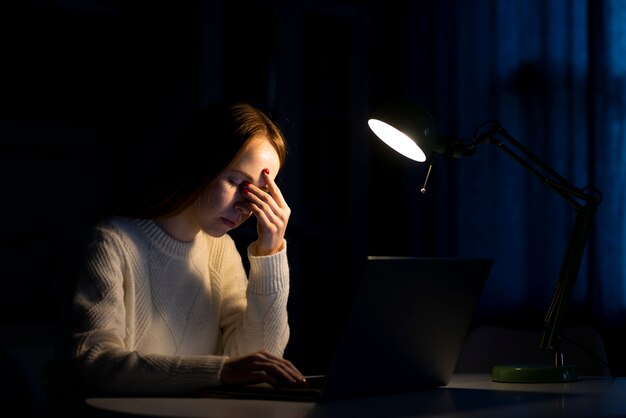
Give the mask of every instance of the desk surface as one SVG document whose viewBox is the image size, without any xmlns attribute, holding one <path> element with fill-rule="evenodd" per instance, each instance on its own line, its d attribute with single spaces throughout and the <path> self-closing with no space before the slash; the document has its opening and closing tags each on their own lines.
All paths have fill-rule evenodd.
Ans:
<svg viewBox="0 0 626 418">
<path fill-rule="evenodd" d="M 227 417 L 231 418 L 248 417 L 262 418 L 269 417 L 292 418 L 386 417 L 435 417 L 439 418 L 452 417 L 609 417 L 626 416 L 626 377 L 580 377 L 577 382 L 546 384 L 512 384 L 491 382 L 490 375 L 474 374 L 461 374 L 454 376 L 448 386 L 432 390 L 395 395 L 363 398 L 331 402 L 320 404 L 305 402 L 195 398 L 91 398 L 86 400 L 88 406 L 93 409 L 97 416 L 116 416 L 127 414 L 151 417 Z"/>
</svg>

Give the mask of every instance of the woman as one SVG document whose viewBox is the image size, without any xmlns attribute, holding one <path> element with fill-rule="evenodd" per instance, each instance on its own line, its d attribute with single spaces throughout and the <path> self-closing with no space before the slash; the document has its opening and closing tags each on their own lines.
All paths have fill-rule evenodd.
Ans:
<svg viewBox="0 0 626 418">
<path fill-rule="evenodd" d="M 289 336 L 286 307 L 289 289 L 289 270 L 284 236 L 291 211 L 274 180 L 286 158 L 286 146 L 282 133 L 266 114 L 248 104 L 219 102 L 203 109 L 160 164 L 162 171 L 146 194 L 120 212 L 99 222 L 85 254 L 84 269 L 78 280 L 73 304 L 76 322 L 72 338 L 72 354 L 81 386 L 91 394 L 158 394 L 189 393 L 208 386 L 265 382 L 275 385 L 304 383 L 304 377 L 290 362 L 282 358 Z M 258 238 L 248 246 L 249 277 L 233 240 L 228 233 L 252 216 L 256 219 Z"/>
</svg>

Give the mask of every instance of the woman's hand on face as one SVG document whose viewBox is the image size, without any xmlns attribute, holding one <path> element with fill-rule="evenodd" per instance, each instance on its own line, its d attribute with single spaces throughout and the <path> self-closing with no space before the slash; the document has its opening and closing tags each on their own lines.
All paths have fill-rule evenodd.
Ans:
<svg viewBox="0 0 626 418">
<path fill-rule="evenodd" d="M 264 169 L 262 173 L 266 182 L 267 190 L 264 190 L 250 183 L 244 184 L 244 194 L 248 201 L 248 207 L 257 219 L 257 231 L 259 236 L 255 246 L 256 252 L 259 256 L 272 254 L 281 250 L 283 246 L 284 237 L 291 212 L 290 208 L 285 201 L 281 192 L 274 180 L 270 177 L 268 169 Z"/>
<path fill-rule="evenodd" d="M 225 385 L 239 385 L 263 383 L 268 383 L 275 387 L 298 385 L 302 385 L 306 384 L 305 378 L 295 367 L 292 363 L 287 360 L 263 351 L 259 351 L 245 356 L 229 358 L 224 363 L 221 374 L 221 382 Z"/>
</svg>

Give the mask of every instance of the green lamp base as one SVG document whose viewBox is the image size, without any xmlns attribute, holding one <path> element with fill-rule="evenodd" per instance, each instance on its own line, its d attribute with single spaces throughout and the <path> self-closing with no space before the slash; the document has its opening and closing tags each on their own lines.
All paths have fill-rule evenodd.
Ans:
<svg viewBox="0 0 626 418">
<path fill-rule="evenodd" d="M 509 364 L 505 365 L 497 365 L 492 368 L 492 381 L 496 382 L 515 383 L 554 383 L 571 382 L 577 380 L 577 374 L 575 366 L 571 365 L 560 366 L 539 364 Z"/>
</svg>

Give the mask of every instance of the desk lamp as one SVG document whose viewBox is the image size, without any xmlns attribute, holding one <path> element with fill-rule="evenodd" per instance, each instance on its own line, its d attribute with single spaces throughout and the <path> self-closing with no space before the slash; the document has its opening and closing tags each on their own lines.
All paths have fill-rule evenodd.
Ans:
<svg viewBox="0 0 626 418">
<path fill-rule="evenodd" d="M 494 144 L 566 200 L 574 209 L 576 214 L 572 233 L 568 243 L 553 297 L 545 318 L 540 349 L 554 352 L 554 364 L 513 364 L 495 365 L 492 369 L 492 380 L 500 382 L 538 383 L 575 381 L 577 377 L 576 366 L 565 364 L 560 344 L 574 285 L 590 230 L 592 218 L 601 200 L 601 194 L 594 186 L 588 186 L 581 189 L 574 186 L 510 135 L 498 121 L 488 121 L 478 126 L 472 138 L 458 140 L 438 135 L 434 119 L 425 108 L 414 104 L 404 103 L 384 106 L 377 110 L 368 121 L 369 126 L 379 139 L 404 156 L 418 162 L 430 163 L 424 185 L 421 190 L 424 194 L 432 166 L 433 158 L 439 155 L 452 158 L 459 158 L 473 155 L 480 144 Z"/>
</svg>

